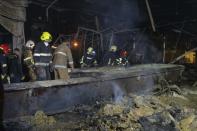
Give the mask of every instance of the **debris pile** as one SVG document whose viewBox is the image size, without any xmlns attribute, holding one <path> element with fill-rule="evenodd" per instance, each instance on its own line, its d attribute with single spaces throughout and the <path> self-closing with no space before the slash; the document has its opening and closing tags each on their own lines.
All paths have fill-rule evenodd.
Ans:
<svg viewBox="0 0 197 131">
<path fill-rule="evenodd" d="M 177 131 L 192 131 L 197 129 L 197 115 L 195 115 L 196 111 L 196 110 L 182 106 L 173 104 L 169 101 L 167 104 L 162 102 L 162 98 L 161 101 L 158 97 L 148 96 L 134 96 L 133 99 L 133 104 L 128 106 L 126 103 L 118 105 L 116 104 L 107 104 L 101 108 L 98 112 L 87 118 L 84 124 L 85 125 L 80 128 L 82 130 L 96 130 L 100 131 L 104 130 L 119 131 L 123 130 L 126 131 L 138 131 L 143 130 L 147 131 L 152 130 L 162 131 L 166 130 Z M 183 99 L 180 96 L 179 99 Z"/>
<path fill-rule="evenodd" d="M 178 86 L 174 84 L 170 84 L 170 82 L 168 82 L 165 78 L 161 77 L 158 81 L 158 84 L 155 86 L 157 86 L 155 90 L 154 91 L 154 95 L 164 95 L 162 94 L 168 95 L 172 95 L 176 93 L 177 94 L 181 95 L 182 94 L 181 90 Z"/>
<path fill-rule="evenodd" d="M 31 125 L 40 126 L 47 126 L 45 125 L 51 126 L 55 124 L 56 122 L 55 118 L 51 116 L 47 116 L 43 111 L 37 111 L 33 117 L 31 117 L 30 121 L 29 121 Z"/>
<path fill-rule="evenodd" d="M 59 114 L 52 116 L 47 116 L 41 111 L 37 111 L 34 116 L 27 117 L 20 120 L 27 123 L 26 129 L 33 131 L 44 131 L 42 130 L 55 131 L 75 130 L 84 131 L 105 131 L 103 130 L 112 131 L 142 131 L 140 130 L 149 131 L 193 131 L 197 130 L 197 107 L 192 102 L 197 101 L 188 97 L 183 95 L 188 94 L 190 92 L 182 94 L 182 96 L 178 95 L 179 94 L 170 96 L 166 95 L 157 96 L 151 95 L 140 95 L 128 94 L 128 96 L 124 96 L 121 102 L 118 103 L 114 102 L 98 102 L 93 105 L 89 106 L 85 105 L 80 105 L 63 114 Z"/>
</svg>

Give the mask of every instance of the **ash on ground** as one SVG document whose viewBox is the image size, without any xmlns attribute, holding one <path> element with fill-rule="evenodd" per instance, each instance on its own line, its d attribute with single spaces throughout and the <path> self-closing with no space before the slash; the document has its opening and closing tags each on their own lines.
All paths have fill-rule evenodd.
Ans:
<svg viewBox="0 0 197 131">
<path fill-rule="evenodd" d="M 43 111 L 37 111 L 34 116 L 25 117 L 21 118 L 15 122 L 6 124 L 6 130 L 14 130 L 43 131 L 47 130 L 52 131 L 77 131 L 75 130 L 84 131 L 151 131 L 193 131 L 197 130 L 197 91 L 195 91 L 195 86 L 191 89 L 186 88 L 182 90 L 183 94 L 181 95 L 176 94 L 172 95 L 166 95 L 166 94 L 158 96 L 150 95 L 140 95 L 128 94 L 128 96 L 124 97 L 121 102 L 97 102 L 93 105 L 89 106 L 85 105 L 80 105 L 71 109 L 67 112 L 60 114 L 49 116 L 45 115 Z"/>
</svg>

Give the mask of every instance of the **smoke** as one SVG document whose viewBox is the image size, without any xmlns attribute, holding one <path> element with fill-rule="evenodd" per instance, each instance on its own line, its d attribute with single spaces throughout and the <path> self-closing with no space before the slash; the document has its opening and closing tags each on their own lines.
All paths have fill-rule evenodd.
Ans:
<svg viewBox="0 0 197 131">
<path fill-rule="evenodd" d="M 152 40 L 151 39 L 148 35 L 144 33 L 145 34 L 142 34 L 140 38 L 139 37 L 137 42 L 136 40 L 136 45 L 135 52 L 138 54 L 142 55 L 142 58 L 140 63 L 160 63 L 162 60 L 162 50 L 157 47 L 156 48 L 156 44 L 161 45 L 162 47 L 162 43 L 157 43 Z"/>
<path fill-rule="evenodd" d="M 113 89 L 112 87 L 113 91 L 113 96 L 114 94 L 113 98 L 114 102 L 118 104 L 122 102 L 124 98 L 125 94 L 125 93 L 121 87 L 116 83 L 112 83 Z"/>
<path fill-rule="evenodd" d="M 107 1 L 102 1 L 102 6 L 106 6 L 108 8 L 105 10 L 105 14 L 103 20 L 103 24 L 104 28 L 113 27 L 114 29 L 117 28 L 121 28 L 125 27 L 126 28 L 135 26 L 138 21 L 141 20 L 138 18 L 140 18 L 138 5 L 136 0 L 105 0 Z"/>
</svg>

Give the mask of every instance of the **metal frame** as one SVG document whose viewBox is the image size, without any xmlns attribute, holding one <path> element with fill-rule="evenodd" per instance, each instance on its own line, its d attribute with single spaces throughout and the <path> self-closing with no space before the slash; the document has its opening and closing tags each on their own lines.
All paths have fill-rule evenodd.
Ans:
<svg viewBox="0 0 197 131">
<path fill-rule="evenodd" d="M 59 0 L 54 0 L 46 9 L 46 17 L 48 22 L 49 13 L 48 13 L 50 8 Z"/>
</svg>

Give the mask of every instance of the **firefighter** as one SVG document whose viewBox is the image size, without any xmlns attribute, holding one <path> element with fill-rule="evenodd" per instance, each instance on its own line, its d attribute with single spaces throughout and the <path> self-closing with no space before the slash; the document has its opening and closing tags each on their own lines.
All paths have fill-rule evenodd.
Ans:
<svg viewBox="0 0 197 131">
<path fill-rule="evenodd" d="M 0 60 L 1 74 L 0 75 L 3 83 L 9 83 L 8 68 L 7 62 L 7 58 L 3 47 L 0 47 Z"/>
<path fill-rule="evenodd" d="M 33 52 L 32 52 L 35 45 L 35 43 L 31 40 L 30 40 L 26 42 L 25 49 L 23 55 L 23 63 L 26 70 L 25 76 L 28 80 L 29 81 L 35 81 L 36 79 L 36 75 L 34 70 L 35 68 L 33 56 Z"/>
<path fill-rule="evenodd" d="M 2 48 L 5 55 L 9 54 L 11 51 L 11 50 L 8 43 L 4 43 L 0 45 L 1 49 Z"/>
<path fill-rule="evenodd" d="M 35 64 L 36 70 L 37 80 L 51 80 L 50 67 L 52 64 L 52 57 L 51 48 L 49 44 L 52 40 L 52 37 L 50 33 L 48 32 L 43 32 L 40 38 L 41 40 L 41 42 L 37 43 L 35 46 L 34 53 L 33 53 Z"/>
<path fill-rule="evenodd" d="M 20 59 L 20 50 L 17 48 L 15 48 L 13 52 L 13 53 L 8 54 L 8 70 L 10 78 L 10 82 L 13 83 L 17 83 L 22 82 L 20 81 L 24 78 L 23 76 L 22 69 L 22 65 Z"/>
<path fill-rule="evenodd" d="M 112 66 L 118 65 L 118 59 L 119 59 L 117 51 L 117 46 L 116 45 L 112 45 L 110 48 L 109 52 L 108 52 L 104 55 L 103 64 L 103 65 Z"/>
<path fill-rule="evenodd" d="M 87 51 L 84 56 L 83 55 L 80 62 L 81 66 L 82 67 L 95 67 L 97 65 L 96 54 L 96 53 L 92 47 L 89 47 L 87 50 Z"/>
<path fill-rule="evenodd" d="M 71 68 L 72 71 L 74 69 L 74 65 L 72 55 L 70 48 L 68 48 L 69 42 L 67 41 L 65 41 L 56 48 L 54 53 L 53 56 L 53 65 L 54 67 L 55 79 L 61 79 L 65 80 L 69 79 L 68 70 L 67 64 L 68 66 L 68 63 Z"/>
<path fill-rule="evenodd" d="M 120 58 L 118 60 L 118 65 L 123 66 L 128 66 L 129 62 L 128 61 L 128 52 L 125 50 L 121 50 L 120 54 Z"/>
</svg>

